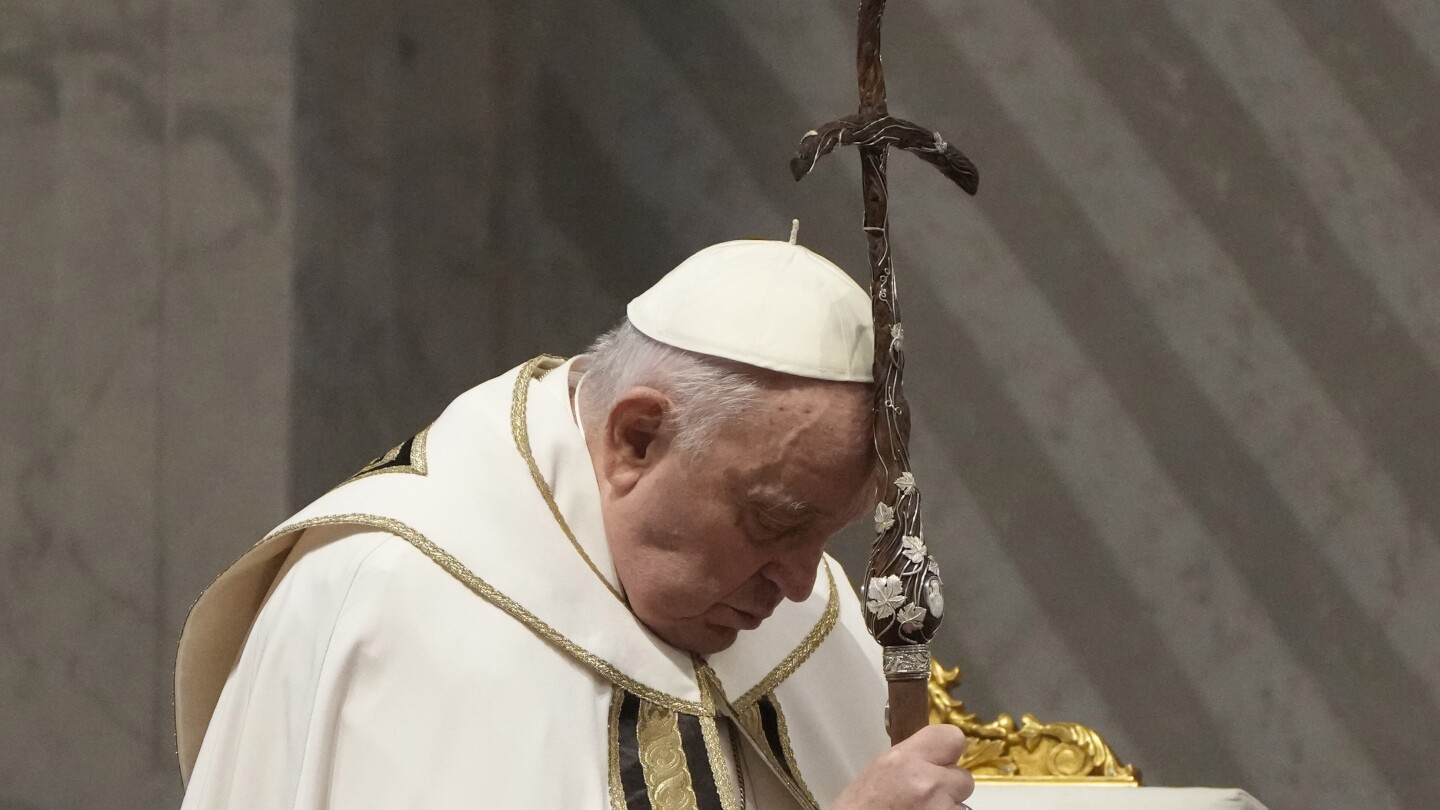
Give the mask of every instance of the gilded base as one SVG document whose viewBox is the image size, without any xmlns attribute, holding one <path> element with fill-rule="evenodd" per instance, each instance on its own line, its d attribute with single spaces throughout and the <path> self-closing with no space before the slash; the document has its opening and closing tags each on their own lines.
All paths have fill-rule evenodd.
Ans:
<svg viewBox="0 0 1440 810">
<path fill-rule="evenodd" d="M 966 710 L 963 701 L 953 698 L 950 692 L 961 680 L 960 668 L 946 670 L 932 660 L 928 685 L 930 724 L 947 723 L 962 728 L 969 743 L 959 764 L 972 772 L 977 781 L 1010 783 L 1023 782 L 1140 785 L 1140 775 L 1135 766 L 1121 763 L 1096 731 L 1075 723 L 1042 723 L 1031 715 L 1023 715 L 1018 730 L 1011 715 L 1002 714 L 988 724 Z"/>
</svg>

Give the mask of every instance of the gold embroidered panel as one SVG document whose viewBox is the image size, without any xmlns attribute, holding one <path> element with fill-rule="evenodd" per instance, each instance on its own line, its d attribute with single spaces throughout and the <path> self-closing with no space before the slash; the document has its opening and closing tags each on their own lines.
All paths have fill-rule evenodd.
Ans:
<svg viewBox="0 0 1440 810">
<path fill-rule="evenodd" d="M 618 687 L 612 691 L 609 731 L 609 791 L 611 810 L 739 810 L 723 755 L 714 741 L 714 718 L 679 712 L 636 696 Z"/>
</svg>

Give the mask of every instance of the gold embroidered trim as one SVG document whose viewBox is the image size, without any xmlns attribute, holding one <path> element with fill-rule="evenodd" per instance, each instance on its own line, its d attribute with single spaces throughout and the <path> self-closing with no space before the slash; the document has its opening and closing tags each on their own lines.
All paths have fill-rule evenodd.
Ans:
<svg viewBox="0 0 1440 810">
<path fill-rule="evenodd" d="M 265 538 L 324 525 L 361 525 L 394 534 L 409 543 L 476 594 L 511 616 L 552 644 L 581 661 L 607 680 L 637 696 L 675 711 L 704 716 L 708 711 L 701 703 L 683 700 L 643 684 L 626 675 L 612 664 L 577 645 L 519 604 L 474 574 L 457 559 L 413 528 L 397 520 L 375 515 L 352 513 L 308 519 L 280 527 Z"/>
<path fill-rule="evenodd" d="M 552 491 L 539 469 L 532 452 L 528 434 L 527 412 L 529 385 L 532 380 L 539 380 L 549 371 L 564 363 L 566 359 L 552 355 L 541 355 L 526 363 L 518 373 L 512 397 L 511 420 L 512 434 L 517 450 L 526 463 L 533 481 L 556 522 L 572 546 L 601 583 L 623 604 L 627 604 L 625 598 L 600 571 L 578 541 L 559 508 Z"/>
<path fill-rule="evenodd" d="M 736 721 L 744 726 L 748 735 L 756 741 L 767 744 L 758 746 L 758 752 L 768 760 L 772 770 L 783 766 L 793 776 L 796 788 L 802 792 L 813 808 L 819 806 L 803 778 L 793 752 L 783 711 L 775 695 L 769 693 L 770 702 L 776 713 L 778 732 L 785 762 L 781 763 L 775 760 L 773 752 L 768 744 L 758 700 L 742 711 L 737 709 Z"/>
<path fill-rule="evenodd" d="M 733 728 L 741 734 L 799 806 L 808 810 L 819 810 L 819 806 L 805 784 L 800 779 L 798 767 L 793 770 L 794 778 L 788 775 L 779 765 L 765 740 L 762 727 L 758 720 L 758 707 L 754 707 L 757 719 L 753 726 L 747 724 L 743 713 L 725 700 L 724 688 L 718 676 L 711 667 L 702 662 L 696 665 L 697 679 L 700 685 L 702 702 L 713 709 L 716 714 L 729 717 L 734 721 Z"/>
<path fill-rule="evenodd" d="M 764 740 L 765 738 L 758 702 L 743 711 L 737 711 L 734 720 L 744 726 L 747 735 L 757 740 Z"/>
<path fill-rule="evenodd" d="M 683 746 L 677 715 L 673 712 L 647 701 L 640 701 L 637 722 L 637 751 L 651 806 L 655 810 L 698 810 L 698 803 Z"/>
<path fill-rule="evenodd" d="M 732 704 L 736 710 L 742 712 L 750 707 L 764 695 L 771 692 L 810 657 L 835 626 L 839 611 L 837 586 L 830 565 L 822 560 L 828 581 L 828 601 L 820 619 L 800 642 L 769 674 Z"/>
<path fill-rule="evenodd" d="M 776 713 L 778 730 L 784 756 L 797 785 L 804 793 L 809 800 L 812 806 L 819 807 L 818 803 L 805 782 L 802 775 L 792 747 L 784 712 L 775 694 L 770 693 L 770 701 Z"/>
<path fill-rule="evenodd" d="M 608 753 L 609 795 L 611 810 L 628 810 L 625 793 L 621 779 L 619 757 L 619 720 L 625 692 L 617 686 L 612 688 L 612 701 L 609 713 L 609 735 Z"/>
<path fill-rule="evenodd" d="M 715 715 L 716 702 L 710 679 L 702 674 L 701 667 L 697 667 L 697 682 L 700 688 L 701 702 L 709 711 L 709 715 L 699 718 L 702 735 L 723 810 L 744 810 L 742 801 L 737 794 L 732 782 L 731 775 L 725 766 L 726 760 L 720 743 Z M 737 778 L 743 779 L 743 763 L 737 759 L 735 766 Z M 712 672 L 707 666 L 701 665 L 705 672 Z"/>
<path fill-rule="evenodd" d="M 408 465 L 392 466 L 383 466 L 395 461 L 405 443 L 397 445 L 380 457 L 372 461 L 342 483 L 349 483 L 376 475 L 393 473 L 412 474 L 424 476 L 428 474 L 428 468 L 426 456 L 426 445 L 428 433 L 432 425 L 428 425 L 413 437 L 411 448 L 411 461 Z"/>
</svg>

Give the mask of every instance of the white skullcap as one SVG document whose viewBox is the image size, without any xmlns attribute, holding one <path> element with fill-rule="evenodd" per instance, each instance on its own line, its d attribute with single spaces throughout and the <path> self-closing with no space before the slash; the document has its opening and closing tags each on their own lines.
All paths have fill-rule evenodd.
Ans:
<svg viewBox="0 0 1440 810">
<path fill-rule="evenodd" d="M 823 380 L 872 382 L 873 332 L 870 297 L 838 266 L 804 247 L 780 241 L 740 240 L 709 246 L 687 259 L 627 306 L 628 321 L 646 336 L 670 346 L 803 377 Z"/>
</svg>

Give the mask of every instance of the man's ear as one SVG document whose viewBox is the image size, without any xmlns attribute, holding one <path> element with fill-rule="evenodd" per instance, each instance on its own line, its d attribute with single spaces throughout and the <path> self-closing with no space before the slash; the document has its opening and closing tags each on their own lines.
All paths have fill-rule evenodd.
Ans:
<svg viewBox="0 0 1440 810">
<path fill-rule="evenodd" d="M 624 393 L 612 406 L 606 418 L 600 438 L 604 457 L 601 473 L 616 494 L 623 495 L 632 489 L 669 449 L 671 437 L 670 419 L 673 404 L 667 396 L 653 388 L 637 386 Z"/>
</svg>

